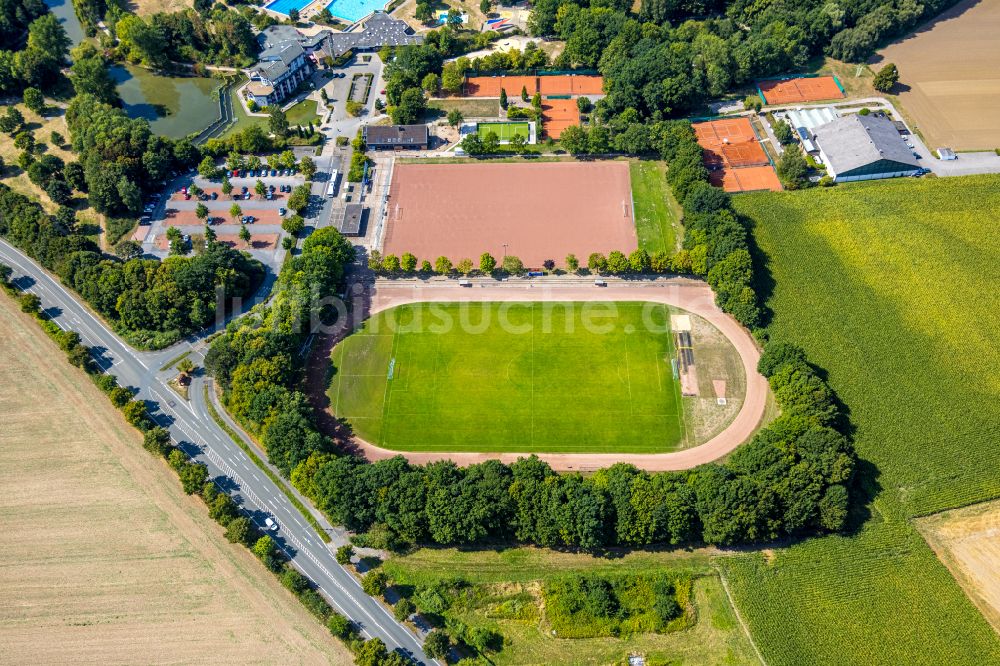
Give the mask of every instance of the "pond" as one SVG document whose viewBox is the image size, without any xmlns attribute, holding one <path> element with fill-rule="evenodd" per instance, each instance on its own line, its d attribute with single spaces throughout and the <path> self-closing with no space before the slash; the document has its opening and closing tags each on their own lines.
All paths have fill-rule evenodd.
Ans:
<svg viewBox="0 0 1000 666">
<path fill-rule="evenodd" d="M 72 0 L 46 0 L 46 4 L 65 30 L 73 46 L 80 44 L 83 40 L 85 35 L 82 27 L 76 15 Z"/>
<path fill-rule="evenodd" d="M 114 65 L 108 69 L 112 77 L 118 84 L 118 92 L 122 99 L 124 108 L 130 117 L 149 119 L 152 130 L 158 134 L 174 138 L 181 138 L 204 129 L 219 117 L 219 101 L 212 93 L 221 85 L 217 79 L 196 77 L 173 77 L 163 76 L 132 65 Z"/>
</svg>

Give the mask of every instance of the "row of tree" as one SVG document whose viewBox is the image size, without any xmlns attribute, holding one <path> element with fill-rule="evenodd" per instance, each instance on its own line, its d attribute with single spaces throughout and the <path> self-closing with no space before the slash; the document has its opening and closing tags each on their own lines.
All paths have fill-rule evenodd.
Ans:
<svg viewBox="0 0 1000 666">
<path fill-rule="evenodd" d="M 611 546 L 706 543 L 724 545 L 772 540 L 779 537 L 842 530 L 848 513 L 848 490 L 856 461 L 849 440 L 837 430 L 841 417 L 831 391 L 804 359 L 801 349 L 775 343 L 765 348 L 760 369 L 769 378 L 783 414 L 721 464 L 709 464 L 684 472 L 651 474 L 621 463 L 586 477 L 579 474 L 557 474 L 537 457 L 523 458 L 508 466 L 495 460 L 462 468 L 447 460 L 422 466 L 409 464 L 402 456 L 370 464 L 356 457 L 315 453 L 292 473 L 292 481 L 335 521 L 357 531 L 369 532 L 369 545 L 391 549 L 407 544 L 463 545 L 513 541 L 549 547 L 575 547 L 594 551 Z"/>
</svg>

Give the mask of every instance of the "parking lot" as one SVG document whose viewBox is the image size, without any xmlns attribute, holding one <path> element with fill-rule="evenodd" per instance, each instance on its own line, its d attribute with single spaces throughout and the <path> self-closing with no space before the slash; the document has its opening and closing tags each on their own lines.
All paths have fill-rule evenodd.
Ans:
<svg viewBox="0 0 1000 666">
<path fill-rule="evenodd" d="M 191 239 L 192 249 L 202 241 L 206 224 L 210 224 L 217 234 L 217 240 L 248 251 L 256 258 L 275 269 L 279 268 L 285 251 L 280 247 L 284 233 L 280 227 L 283 220 L 294 213 L 288 210 L 287 200 L 293 188 L 304 183 L 303 176 L 288 171 L 272 176 L 270 170 L 252 172 L 244 171 L 229 178 L 233 188 L 230 195 L 223 194 L 220 180 L 209 181 L 194 173 L 176 178 L 147 211 L 149 222 L 138 227 L 133 239 L 142 243 L 144 252 L 161 257 L 169 254 L 168 228 L 175 227 Z M 208 218 L 204 221 L 197 217 L 196 210 L 200 203 L 208 209 Z M 245 225 L 251 233 L 249 244 L 239 238 L 240 230 Z M 257 180 L 263 181 L 268 192 L 263 196 L 256 194 Z M 197 197 L 185 192 L 193 183 L 203 191 Z M 241 208 L 241 215 L 234 219 L 230 210 L 235 203 Z"/>
</svg>

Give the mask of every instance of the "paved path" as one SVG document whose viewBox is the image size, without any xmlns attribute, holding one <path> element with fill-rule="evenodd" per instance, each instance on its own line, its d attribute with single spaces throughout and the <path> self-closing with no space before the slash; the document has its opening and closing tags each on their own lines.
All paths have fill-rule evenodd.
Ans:
<svg viewBox="0 0 1000 666">
<path fill-rule="evenodd" d="M 563 278 L 549 281 L 515 280 L 500 282 L 493 280 L 477 280 L 471 288 L 460 287 L 456 281 L 377 281 L 371 293 L 370 315 L 396 306 L 419 302 L 545 301 L 647 301 L 672 305 L 703 317 L 723 334 L 739 353 L 747 380 L 747 394 L 741 409 L 732 423 L 722 432 L 704 444 L 688 449 L 664 454 L 564 454 L 542 453 L 537 455 L 557 470 L 591 470 L 606 467 L 618 462 L 626 462 L 649 471 L 682 470 L 719 459 L 731 452 L 754 433 L 763 418 L 768 390 L 767 380 L 756 371 L 759 349 L 745 328 L 715 305 L 713 292 L 704 282 L 683 278 L 659 279 L 647 281 L 608 280 L 608 287 L 598 288 L 590 281 Z M 358 450 L 370 460 L 378 460 L 402 454 L 413 463 L 425 463 L 445 459 L 464 465 L 495 459 L 510 463 L 526 454 L 455 453 L 441 452 L 402 452 L 385 449 L 355 437 L 353 441 Z"/>
</svg>

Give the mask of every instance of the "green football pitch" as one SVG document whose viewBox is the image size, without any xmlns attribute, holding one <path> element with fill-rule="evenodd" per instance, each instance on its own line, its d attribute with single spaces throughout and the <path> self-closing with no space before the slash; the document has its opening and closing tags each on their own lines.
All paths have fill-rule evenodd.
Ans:
<svg viewBox="0 0 1000 666">
<path fill-rule="evenodd" d="M 664 452 L 679 449 L 683 436 L 679 385 L 672 373 L 673 344 L 667 306 L 649 303 L 433 303 L 402 306 L 376 315 L 333 349 L 329 397 L 334 414 L 348 422 L 359 437 L 383 447 L 403 451 L 560 452 Z"/>
<path fill-rule="evenodd" d="M 519 135 L 526 139 L 530 136 L 528 123 L 522 122 L 503 123 L 499 122 L 493 122 L 489 123 L 477 123 L 477 132 L 482 139 L 491 131 L 496 133 L 500 142 L 509 141 L 516 135 Z"/>
</svg>

